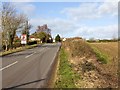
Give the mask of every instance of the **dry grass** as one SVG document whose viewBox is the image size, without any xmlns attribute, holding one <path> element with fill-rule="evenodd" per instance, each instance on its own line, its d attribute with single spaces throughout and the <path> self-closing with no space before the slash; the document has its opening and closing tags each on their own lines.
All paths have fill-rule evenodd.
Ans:
<svg viewBox="0 0 120 90">
<path fill-rule="evenodd" d="M 117 58 L 118 58 L 118 42 L 109 42 L 105 43 L 91 43 L 91 45 L 97 47 L 97 49 L 101 51 L 103 53 L 107 55 L 110 59 Z"/>
<path fill-rule="evenodd" d="M 109 62 L 105 65 L 106 69 L 105 67 L 107 73 L 109 70 L 109 73 L 113 74 L 111 73 L 117 74 L 118 66 L 118 42 L 108 42 L 106 43 L 91 43 L 92 46 L 97 48 L 98 50 L 106 55 L 107 55 L 108 59 L 107 62 Z"/>
<path fill-rule="evenodd" d="M 117 73 L 118 67 L 118 44 L 116 42 L 104 43 L 89 43 L 91 44 L 84 42 L 86 41 L 81 40 L 67 39 L 62 45 L 69 54 L 69 61 L 71 64 L 73 69 L 72 70 L 82 79 L 77 80 L 75 84 L 77 87 L 82 88 L 107 88 L 109 87 L 114 88 L 118 87 L 117 83 L 118 84 L 117 80 L 118 80 L 117 76 L 118 72 Z M 100 63 L 98 57 L 97 57 L 95 52 L 94 51 L 91 47 L 93 47 L 97 49 L 101 54 L 99 55 L 103 55 L 107 56 L 107 63 L 105 64 Z"/>
</svg>

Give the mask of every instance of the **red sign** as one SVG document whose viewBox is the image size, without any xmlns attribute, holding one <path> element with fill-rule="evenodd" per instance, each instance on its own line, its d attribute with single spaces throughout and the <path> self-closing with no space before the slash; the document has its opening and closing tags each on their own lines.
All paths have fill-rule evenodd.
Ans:
<svg viewBox="0 0 120 90">
<path fill-rule="evenodd" d="M 21 44 L 27 44 L 27 38 L 26 34 L 22 34 L 24 35 L 21 35 Z"/>
</svg>

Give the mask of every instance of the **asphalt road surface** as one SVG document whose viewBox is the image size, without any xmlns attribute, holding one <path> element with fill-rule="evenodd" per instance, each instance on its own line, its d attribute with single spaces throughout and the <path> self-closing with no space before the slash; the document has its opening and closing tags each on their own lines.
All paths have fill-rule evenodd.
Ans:
<svg viewBox="0 0 120 90">
<path fill-rule="evenodd" d="M 37 47 L 20 52 L 19 52 L 2 57 L 2 68 L 0 68 L 0 72 L 2 72 L 2 88 L 34 88 L 40 88 L 44 86 L 46 80 L 49 76 L 48 73 L 52 65 L 52 64 L 55 60 L 56 55 L 59 50 L 60 45 L 62 44 L 58 43 L 55 43 L 57 44 L 45 44 L 41 46 L 37 46 Z"/>
</svg>

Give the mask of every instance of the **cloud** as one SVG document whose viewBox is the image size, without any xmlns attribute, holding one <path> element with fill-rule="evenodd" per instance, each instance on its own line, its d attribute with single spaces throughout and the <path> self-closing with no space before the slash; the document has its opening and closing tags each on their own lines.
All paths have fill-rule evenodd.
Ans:
<svg viewBox="0 0 120 90">
<path fill-rule="evenodd" d="M 105 38 L 109 39 L 115 37 L 117 38 L 118 36 L 118 27 L 115 23 L 114 25 L 110 25 L 102 26 L 95 27 L 83 26 L 82 27 L 77 29 L 75 33 L 76 36 L 81 36 L 88 39 L 92 37 L 100 39 L 105 39 Z"/>
<path fill-rule="evenodd" d="M 0 0 L 3 2 L 35 2 L 37 0 Z"/>
<path fill-rule="evenodd" d="M 100 26 L 92 27 L 78 23 L 68 20 L 66 20 L 58 18 L 53 19 L 53 18 L 38 18 L 34 19 L 31 19 L 30 22 L 33 23 L 34 23 L 34 31 L 35 31 L 38 25 L 48 24 L 48 27 L 52 30 L 52 34 L 55 38 L 56 34 L 60 33 L 59 34 L 63 37 L 73 37 L 78 36 L 89 39 L 90 38 L 92 37 L 97 38 L 103 39 L 105 38 L 109 38 L 107 39 L 114 37 L 112 36 L 117 37 L 119 36 L 117 36 L 118 32 L 118 26 L 116 24 L 112 25 Z"/>
<path fill-rule="evenodd" d="M 102 3 L 82 3 L 77 7 L 71 7 L 73 8 L 69 7 L 68 7 L 61 11 L 62 14 L 66 14 L 68 17 L 69 18 L 73 19 L 73 20 L 88 19 L 92 19 L 104 17 L 106 15 L 113 16 L 117 16 L 118 14 L 118 3 L 116 2 L 104 2 Z"/>
<path fill-rule="evenodd" d="M 36 9 L 36 5 L 35 7 L 33 4 L 25 2 L 15 2 L 13 3 L 17 9 L 28 16 L 32 16 Z"/>
<path fill-rule="evenodd" d="M 106 14 L 110 14 L 114 16 L 117 16 L 118 14 L 118 3 L 114 2 L 115 3 L 111 2 L 106 2 L 108 3 L 103 3 L 98 9 L 98 13 L 102 15 Z"/>
<path fill-rule="evenodd" d="M 14 2 L 116 2 L 120 1 L 120 0 L 0 0 L 3 2 L 9 2 L 7 1 Z"/>
<path fill-rule="evenodd" d="M 32 28 L 34 28 L 35 31 L 38 25 L 40 25 L 47 24 L 50 29 L 52 29 L 52 32 L 53 36 L 54 36 L 59 33 L 59 34 L 63 36 L 67 36 L 67 33 L 71 33 L 70 30 L 71 32 L 73 28 L 76 29 L 76 25 L 74 25 L 75 23 L 68 20 L 66 20 L 59 18 L 54 18 L 56 19 L 51 18 L 47 19 L 49 18 L 38 18 L 34 19 L 31 19 L 30 22 L 31 23 L 35 24 L 32 26 L 36 26 Z"/>
<path fill-rule="evenodd" d="M 68 15 L 69 18 L 71 18 L 71 17 L 75 20 L 86 18 L 92 18 L 95 17 L 93 18 L 97 17 L 99 17 L 95 15 L 97 14 L 93 13 L 97 11 L 96 6 L 97 8 L 97 4 L 95 3 L 82 3 L 79 7 L 67 8 L 66 8 L 61 12 L 64 14 Z"/>
<path fill-rule="evenodd" d="M 104 0 L 104 2 L 119 2 L 120 0 Z"/>
<path fill-rule="evenodd" d="M 62 10 L 62 14 L 64 14 L 68 16 L 68 18 L 64 18 L 64 20 L 62 17 L 56 18 L 46 18 L 40 17 L 32 18 L 30 19 L 30 23 L 34 26 L 31 30 L 31 33 L 35 32 L 35 29 L 36 31 L 38 25 L 48 24 L 48 27 L 52 30 L 52 34 L 54 38 L 57 34 L 59 34 L 63 37 L 73 37 L 78 36 L 89 39 L 90 38 L 92 37 L 97 38 L 103 39 L 104 38 L 111 38 L 116 36 L 117 37 L 118 30 L 117 26 L 118 28 L 117 24 L 111 25 L 102 26 L 102 25 L 92 27 L 88 25 L 87 26 L 85 22 L 84 24 L 80 22 L 82 18 L 84 21 L 85 19 L 87 20 L 91 19 L 96 20 L 96 18 L 98 18 L 102 19 L 102 17 L 106 17 L 107 19 L 106 15 L 110 15 L 112 17 L 116 17 L 118 15 L 117 10 L 117 3 L 105 2 L 101 2 L 103 3 L 81 3 L 79 7 L 69 7 L 65 8 Z M 20 3 L 16 4 L 18 8 L 28 15 L 30 16 L 30 14 L 32 15 L 36 9 L 36 7 L 30 3 Z M 93 22 L 94 24 L 94 21 Z"/>
</svg>

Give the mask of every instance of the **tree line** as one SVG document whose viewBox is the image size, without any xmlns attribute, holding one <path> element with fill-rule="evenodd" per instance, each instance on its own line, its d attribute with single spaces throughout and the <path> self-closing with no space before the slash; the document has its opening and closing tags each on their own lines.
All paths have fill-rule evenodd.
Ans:
<svg viewBox="0 0 120 90">
<path fill-rule="evenodd" d="M 32 36 L 36 37 L 34 38 L 39 38 L 42 43 L 52 43 L 53 41 L 53 39 L 51 35 L 44 32 L 37 32 L 39 33 L 36 32 L 31 35 Z M 55 37 L 55 42 L 61 42 L 61 38 L 59 34 L 58 33 Z"/>
</svg>

